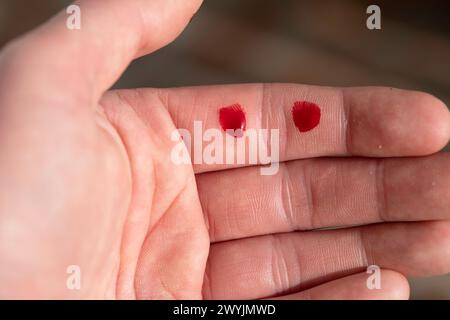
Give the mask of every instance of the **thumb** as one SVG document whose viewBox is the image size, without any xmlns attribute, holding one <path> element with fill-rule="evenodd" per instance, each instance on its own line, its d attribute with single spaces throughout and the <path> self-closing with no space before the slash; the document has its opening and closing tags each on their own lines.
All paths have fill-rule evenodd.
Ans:
<svg viewBox="0 0 450 320">
<path fill-rule="evenodd" d="M 132 60 L 161 48 L 174 40 L 185 27 L 201 4 L 201 0 L 96 0 L 85 0 L 77 2 L 70 7 L 73 11 L 65 10 L 42 26 L 9 45 L 4 55 L 9 63 L 20 66 L 21 70 L 33 70 L 33 75 L 27 75 L 26 79 L 36 90 L 54 88 L 60 92 L 68 93 L 79 101 L 93 98 L 97 100 L 118 78 Z M 79 18 L 79 29 L 68 28 L 68 19 Z M 21 79 L 21 86 L 25 85 Z"/>
</svg>

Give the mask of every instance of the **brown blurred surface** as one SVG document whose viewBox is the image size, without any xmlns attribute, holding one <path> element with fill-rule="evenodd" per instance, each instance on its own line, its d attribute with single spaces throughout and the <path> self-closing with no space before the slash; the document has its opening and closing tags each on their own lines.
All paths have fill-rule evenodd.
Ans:
<svg viewBox="0 0 450 320">
<path fill-rule="evenodd" d="M 360 0 L 331 0 L 313 1 L 287 0 L 283 1 L 237 0 L 206 0 L 199 12 L 178 40 L 153 54 L 135 61 L 114 87 L 161 87 L 240 82 L 290 82 L 323 85 L 346 86 L 381 85 L 426 91 L 435 95 L 450 106 L 450 18 L 450 1 L 443 0 L 413 1 L 376 1 L 382 11 L 382 31 L 370 31 L 365 27 L 366 9 L 371 2 Z M 0 46 L 12 38 L 32 28 L 69 4 L 67 0 L 0 0 Z M 450 299 L 450 276 L 412 280 L 412 298 L 441 298 Z"/>
</svg>

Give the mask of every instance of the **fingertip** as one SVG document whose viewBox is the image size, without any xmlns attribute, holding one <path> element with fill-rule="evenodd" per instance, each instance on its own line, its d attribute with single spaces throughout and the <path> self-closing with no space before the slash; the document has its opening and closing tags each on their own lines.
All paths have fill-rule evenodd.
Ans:
<svg viewBox="0 0 450 320">
<path fill-rule="evenodd" d="M 445 274 L 450 272 L 450 220 L 445 220 L 443 221 L 431 221 L 426 224 L 423 224 L 423 228 L 426 228 L 428 236 L 428 242 L 427 240 L 429 254 L 433 254 L 434 256 L 432 267 L 430 265 L 428 271 L 430 271 L 424 275 L 438 275 Z M 418 273 L 416 274 L 420 276 L 424 274 Z"/>
<path fill-rule="evenodd" d="M 353 275 L 346 278 L 348 283 L 346 287 L 347 292 L 343 291 L 343 295 L 345 299 L 356 300 L 407 300 L 410 296 L 410 287 L 407 278 L 399 272 L 387 269 L 381 269 L 379 272 L 379 287 L 369 287 L 370 277 L 376 276 L 375 274 L 369 275 L 371 274 L 364 273 Z"/>
<path fill-rule="evenodd" d="M 349 106 L 348 147 L 351 154 L 367 156 L 383 157 L 388 156 L 420 156 L 432 154 L 442 149 L 448 142 L 450 138 L 450 116 L 449 111 L 443 102 L 434 96 L 423 92 L 382 87 L 376 88 L 354 88 L 347 90 L 345 102 Z"/>
<path fill-rule="evenodd" d="M 422 154 L 431 154 L 437 152 L 446 146 L 450 139 L 450 113 L 448 107 L 438 98 L 430 94 L 422 92 L 415 92 L 412 98 L 416 103 L 417 106 L 421 109 L 419 113 L 422 117 L 420 126 L 422 134 L 420 140 L 422 143 Z"/>
<path fill-rule="evenodd" d="M 410 296 L 410 287 L 408 281 L 404 275 L 396 271 L 385 269 L 380 269 L 378 274 L 369 274 L 365 272 L 355 274 L 329 282 L 313 288 L 291 295 L 279 297 L 277 299 L 295 300 L 300 299 L 325 300 L 407 300 Z M 371 282 L 371 277 L 379 277 L 377 285 Z"/>
<path fill-rule="evenodd" d="M 384 292 L 384 296 L 383 299 L 394 300 L 408 300 L 410 296 L 410 286 L 408 281 L 406 277 L 402 274 L 398 272 L 392 270 L 388 270 L 384 269 L 382 272 L 382 288 Z"/>
<path fill-rule="evenodd" d="M 203 0 L 192 0 L 188 1 L 144 1 L 143 5 L 140 9 L 145 26 L 140 49 L 136 55 L 136 58 L 154 51 L 157 49 L 167 45 L 176 39 L 186 27 L 189 23 L 194 15 L 198 12 L 202 4 Z"/>
</svg>

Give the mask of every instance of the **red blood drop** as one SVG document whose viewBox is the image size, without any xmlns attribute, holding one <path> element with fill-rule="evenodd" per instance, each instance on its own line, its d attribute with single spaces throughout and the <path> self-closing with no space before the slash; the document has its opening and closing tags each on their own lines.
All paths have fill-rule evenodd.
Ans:
<svg viewBox="0 0 450 320">
<path fill-rule="evenodd" d="M 219 121 L 222 129 L 228 133 L 230 133 L 230 130 L 234 130 L 231 134 L 236 137 L 241 137 L 243 134 L 243 132 L 246 128 L 246 117 L 244 112 L 239 104 L 234 104 L 226 107 L 222 107 L 219 111 Z"/>
<path fill-rule="evenodd" d="M 318 105 L 311 102 L 303 101 L 296 101 L 292 109 L 292 115 L 295 125 L 300 132 L 306 132 L 311 130 L 319 124 L 321 115 L 321 111 Z"/>
</svg>

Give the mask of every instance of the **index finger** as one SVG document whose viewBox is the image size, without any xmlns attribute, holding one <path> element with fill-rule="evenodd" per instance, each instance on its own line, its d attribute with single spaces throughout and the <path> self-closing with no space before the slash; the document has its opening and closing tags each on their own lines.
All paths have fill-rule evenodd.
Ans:
<svg viewBox="0 0 450 320">
<path fill-rule="evenodd" d="M 219 163 L 206 163 L 204 157 L 196 160 L 196 153 L 204 156 L 212 141 L 196 133 L 195 122 L 201 124 L 201 133 L 205 134 L 208 129 L 222 130 L 220 122 L 220 108 L 239 104 L 245 116 L 246 122 L 245 127 L 246 131 L 263 129 L 276 130 L 279 134 L 277 147 L 279 152 L 277 160 L 284 161 L 325 156 L 355 156 L 378 157 L 417 156 L 431 154 L 440 150 L 448 142 L 450 134 L 450 113 L 444 104 L 438 99 L 426 93 L 382 87 L 336 88 L 289 84 L 245 84 L 167 89 L 141 89 L 139 95 L 123 93 L 145 118 L 149 113 L 144 111 L 154 108 L 155 94 L 160 97 L 159 101 L 166 107 L 176 127 L 187 130 L 191 136 L 190 142 L 191 156 L 196 173 L 219 170 L 250 165 L 249 154 L 256 151 L 246 146 L 246 163 L 240 164 L 236 161 L 229 163 L 225 161 L 229 146 L 222 141 L 223 149 Z M 291 112 L 297 102 L 315 103 L 321 111 L 320 120 L 316 127 L 309 131 L 303 132 L 297 128 Z M 274 150 L 271 139 L 267 139 L 267 149 Z M 238 152 L 237 142 L 233 147 Z M 236 141 L 243 139 L 237 136 Z"/>
</svg>

